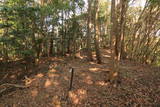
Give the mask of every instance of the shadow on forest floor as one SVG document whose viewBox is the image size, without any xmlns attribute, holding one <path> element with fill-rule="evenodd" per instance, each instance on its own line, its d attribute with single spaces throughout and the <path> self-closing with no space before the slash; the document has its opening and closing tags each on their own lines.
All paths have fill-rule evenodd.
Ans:
<svg viewBox="0 0 160 107">
<path fill-rule="evenodd" d="M 102 53 L 103 64 L 96 64 L 96 62 L 88 62 L 82 59 L 78 58 L 72 60 L 68 57 L 64 58 L 42 58 L 38 66 L 28 69 L 28 74 L 23 75 L 21 79 L 15 79 L 19 77 L 13 76 L 19 74 L 16 72 L 23 72 L 23 66 L 18 65 L 13 69 L 8 70 L 7 72 L 11 72 L 10 77 L 14 77 L 10 79 L 7 78 L 2 81 L 4 82 L 8 82 L 12 83 L 17 82 L 13 80 L 20 81 L 29 86 L 29 87 L 22 90 L 18 89 L 7 94 L 0 96 L 0 107 L 12 106 L 13 107 L 72 107 L 70 106 L 79 107 L 105 107 L 116 106 L 120 107 L 129 106 L 160 106 L 160 73 L 159 69 L 154 69 L 147 66 L 138 65 L 129 61 L 125 61 L 121 62 L 120 71 L 120 77 L 121 83 L 116 87 L 105 81 L 107 77 L 110 70 L 110 54 L 109 50 L 104 50 L 103 48 Z M 73 87 L 72 91 L 68 91 L 69 87 L 70 77 L 70 67 L 73 67 L 75 71 L 73 81 Z M 25 75 L 28 78 L 24 78 Z"/>
</svg>

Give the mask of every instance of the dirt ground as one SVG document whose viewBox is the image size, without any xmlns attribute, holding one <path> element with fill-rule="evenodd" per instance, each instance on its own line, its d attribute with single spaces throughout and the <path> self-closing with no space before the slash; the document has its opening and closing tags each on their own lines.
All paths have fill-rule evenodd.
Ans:
<svg viewBox="0 0 160 107">
<path fill-rule="evenodd" d="M 0 76 L 5 79 L 1 83 L 1 84 L 6 82 L 11 83 L 22 84 L 28 86 L 27 88 L 17 88 L 11 91 L 0 96 L 0 107 L 160 107 L 160 68 L 155 68 L 145 65 L 138 64 L 127 60 L 121 62 L 120 67 L 119 82 L 116 86 L 107 82 L 106 82 L 108 74 L 110 70 L 110 57 L 109 50 L 102 49 L 102 54 L 103 64 L 96 64 L 95 60 L 92 62 L 88 62 L 81 57 L 71 60 L 69 57 L 61 58 L 42 58 L 39 63 L 39 65 L 33 68 L 28 70 L 24 75 L 18 73 L 23 72 L 23 67 L 18 66 L 18 65 L 11 69 L 6 72 L 2 72 Z M 71 73 L 69 71 L 71 66 L 74 68 L 73 87 L 71 91 L 68 91 L 69 87 Z M 20 77 L 16 77 L 15 75 L 21 75 Z M 28 75 L 29 72 L 33 72 L 32 74 Z M 6 75 L 7 79 L 3 77 Z"/>
</svg>

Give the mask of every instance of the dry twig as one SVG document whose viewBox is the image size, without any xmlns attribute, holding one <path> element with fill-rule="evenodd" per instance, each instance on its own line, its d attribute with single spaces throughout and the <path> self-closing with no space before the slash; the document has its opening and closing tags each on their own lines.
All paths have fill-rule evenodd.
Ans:
<svg viewBox="0 0 160 107">
<path fill-rule="evenodd" d="M 27 88 L 29 86 L 27 86 L 16 84 L 5 83 L 5 84 L 0 85 L 1 86 L 10 86 L 18 88 Z"/>
</svg>

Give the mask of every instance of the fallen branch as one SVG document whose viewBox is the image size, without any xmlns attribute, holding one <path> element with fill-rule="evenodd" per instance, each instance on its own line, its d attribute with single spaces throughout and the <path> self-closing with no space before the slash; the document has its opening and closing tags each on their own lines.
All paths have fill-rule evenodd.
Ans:
<svg viewBox="0 0 160 107">
<path fill-rule="evenodd" d="M 11 89 L 18 88 L 26 88 L 30 86 L 27 86 L 16 84 L 5 83 L 5 84 L 0 85 L 1 89 L 0 90 L 0 96 L 6 92 L 7 92 Z"/>
<path fill-rule="evenodd" d="M 10 86 L 18 88 L 26 88 L 30 86 L 26 86 L 17 84 L 15 84 L 6 83 L 1 85 L 0 86 Z"/>
<path fill-rule="evenodd" d="M 6 74 L 0 81 L 0 83 L 5 79 L 7 78 L 8 74 Z"/>
<path fill-rule="evenodd" d="M 5 92 L 7 88 L 3 88 L 5 89 L 0 90 L 0 94 L 4 92 L 4 90 Z"/>
</svg>

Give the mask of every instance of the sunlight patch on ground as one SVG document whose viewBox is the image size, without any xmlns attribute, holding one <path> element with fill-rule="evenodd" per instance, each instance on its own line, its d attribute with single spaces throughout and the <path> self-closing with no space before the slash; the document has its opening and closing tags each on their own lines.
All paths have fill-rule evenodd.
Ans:
<svg viewBox="0 0 160 107">
<path fill-rule="evenodd" d="M 55 61 L 60 60 L 58 61 L 63 61 L 65 60 L 60 57 L 49 57 L 50 60 Z"/>
<path fill-rule="evenodd" d="M 61 103 L 58 97 L 59 96 L 54 96 L 52 99 L 52 101 L 53 107 L 61 107 Z"/>
<path fill-rule="evenodd" d="M 93 82 L 92 80 L 88 80 L 84 82 L 88 84 L 90 85 L 94 83 Z"/>
<path fill-rule="evenodd" d="M 89 71 L 94 72 L 96 72 L 101 69 L 99 68 L 89 68 Z"/>
<path fill-rule="evenodd" d="M 68 81 L 70 79 L 66 76 L 64 76 L 64 79 Z"/>
<path fill-rule="evenodd" d="M 97 84 L 96 85 L 104 86 L 108 86 L 109 85 L 108 81 L 106 84 L 104 81 L 99 81 L 95 83 Z"/>
<path fill-rule="evenodd" d="M 53 85 L 57 85 L 56 86 L 60 84 L 56 81 L 55 82 L 54 80 Z"/>
<path fill-rule="evenodd" d="M 107 49 L 103 50 L 108 53 L 111 53 L 111 51 Z"/>
<path fill-rule="evenodd" d="M 103 57 L 110 58 L 112 56 L 108 55 L 103 55 Z"/>
<path fill-rule="evenodd" d="M 91 80 L 92 79 L 91 76 L 88 75 L 86 78 L 86 80 Z"/>
<path fill-rule="evenodd" d="M 16 75 L 11 75 L 10 78 L 12 79 L 16 79 Z"/>
<path fill-rule="evenodd" d="M 116 73 L 113 73 L 113 77 L 117 77 L 118 76 L 118 72 L 114 72 Z"/>
<path fill-rule="evenodd" d="M 59 75 L 58 74 L 48 73 L 48 77 L 52 77 L 51 78 L 55 77 L 59 77 Z"/>
<path fill-rule="evenodd" d="M 50 69 L 49 72 L 56 72 L 58 71 L 54 69 Z"/>
<path fill-rule="evenodd" d="M 75 93 L 71 92 L 70 91 L 69 96 L 74 104 L 78 104 L 79 103 L 79 99 L 77 95 Z"/>
<path fill-rule="evenodd" d="M 77 91 L 79 95 L 80 95 L 86 95 L 86 90 L 82 89 L 78 89 Z M 82 97 L 83 96 L 81 96 L 81 97 Z"/>
<path fill-rule="evenodd" d="M 83 81 L 86 83 L 90 85 L 94 83 L 93 82 L 91 76 L 87 76 L 85 80 Z"/>
<path fill-rule="evenodd" d="M 108 73 L 112 70 L 109 68 L 102 68 L 101 70 L 104 72 Z M 108 67 L 110 66 L 105 66 Z"/>
<path fill-rule="evenodd" d="M 86 74 L 84 73 L 80 74 L 83 76 L 86 76 Z"/>
<path fill-rule="evenodd" d="M 98 64 L 95 62 L 89 62 L 90 64 L 94 65 Z"/>
<path fill-rule="evenodd" d="M 40 73 L 36 75 L 36 77 L 41 78 L 44 76 L 42 73 Z"/>
<path fill-rule="evenodd" d="M 45 86 L 46 88 L 52 85 L 52 83 L 48 78 L 45 83 Z"/>
<path fill-rule="evenodd" d="M 87 96 L 87 91 L 83 89 L 78 89 L 78 90 L 74 92 L 73 90 L 73 92 L 69 92 L 69 96 L 71 99 L 74 105 L 75 104 L 81 104 L 81 101 L 85 99 Z"/>
<path fill-rule="evenodd" d="M 39 94 L 38 93 L 37 89 L 33 89 L 31 92 L 31 94 L 34 98 L 35 97 Z"/>
</svg>

